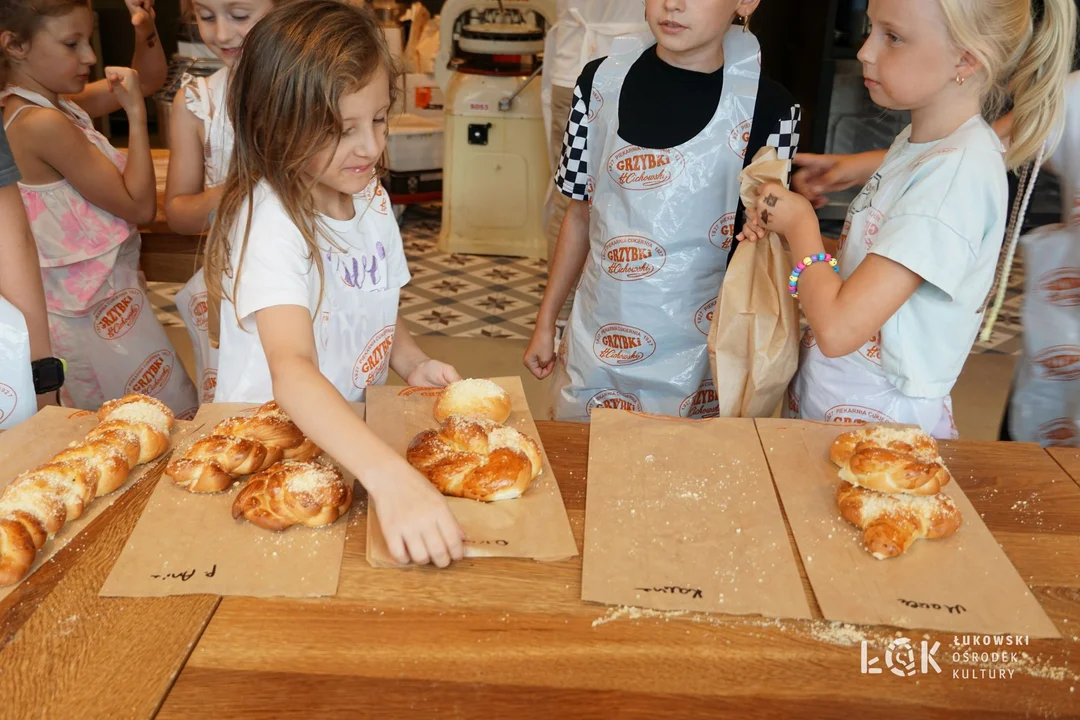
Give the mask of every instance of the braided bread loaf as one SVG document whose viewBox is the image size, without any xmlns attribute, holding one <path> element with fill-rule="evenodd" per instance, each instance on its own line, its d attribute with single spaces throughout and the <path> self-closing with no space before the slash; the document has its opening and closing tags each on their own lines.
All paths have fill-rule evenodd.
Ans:
<svg viewBox="0 0 1080 720">
<path fill-rule="evenodd" d="M 936 440 L 918 429 L 895 429 L 876 426 L 869 426 L 838 436 L 830 449 L 830 457 L 841 469 L 839 474 L 841 479 L 854 485 L 885 493 L 901 493 L 926 496 L 937 494 L 952 479 L 939 455 Z"/>
<path fill-rule="evenodd" d="M 264 470 L 282 460 L 308 461 L 320 454 L 321 450 L 304 435 L 274 401 L 261 405 L 250 417 L 240 416 L 226 419 L 213 428 L 211 434 L 197 441 L 180 457 L 172 458 L 166 469 L 166 475 L 180 486 L 192 492 L 217 492 L 228 488 L 238 477 Z"/>
<path fill-rule="evenodd" d="M 38 550 L 69 521 L 79 518 L 94 498 L 113 492 L 124 484 L 133 466 L 158 458 L 168 447 L 170 430 L 175 420 L 168 407 L 151 397 L 140 395 L 129 395 L 104 404 L 97 414 L 102 423 L 92 429 L 83 442 L 73 444 L 47 462 L 16 477 L 0 494 L 0 586 L 12 584 L 22 579 L 32 566 Z"/>
<path fill-rule="evenodd" d="M 319 462 L 282 461 L 253 476 L 235 498 L 232 508 L 233 519 L 242 517 L 260 527 L 271 531 L 281 531 L 298 524 L 310 527 L 317 527 L 331 524 L 347 513 L 352 504 L 352 483 L 345 481 L 341 473 L 333 466 Z"/>
<path fill-rule="evenodd" d="M 442 494 L 487 502 L 517 498 L 523 494 L 529 485 L 541 472 L 542 462 L 539 448 L 535 441 L 517 430 L 486 420 L 474 420 L 458 415 L 451 415 L 439 429 L 422 432 L 411 441 L 406 454 L 407 461 L 424 475 Z"/>
<path fill-rule="evenodd" d="M 842 481 L 837 492 L 837 501 L 842 517 L 863 530 L 863 539 L 869 552 L 878 560 L 897 556 L 906 551 L 914 541 L 920 538 L 934 539 L 952 536 L 962 524 L 962 517 L 951 498 L 943 493 L 929 496 L 894 495 L 871 491 Z"/>
</svg>

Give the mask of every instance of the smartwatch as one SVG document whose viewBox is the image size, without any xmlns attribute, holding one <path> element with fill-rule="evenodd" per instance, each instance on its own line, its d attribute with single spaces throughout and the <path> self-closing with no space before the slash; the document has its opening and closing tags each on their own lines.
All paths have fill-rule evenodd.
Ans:
<svg viewBox="0 0 1080 720">
<path fill-rule="evenodd" d="M 35 360 L 31 364 L 33 381 L 36 394 L 40 395 L 58 391 L 64 384 L 66 365 L 64 360 L 52 357 Z"/>
</svg>

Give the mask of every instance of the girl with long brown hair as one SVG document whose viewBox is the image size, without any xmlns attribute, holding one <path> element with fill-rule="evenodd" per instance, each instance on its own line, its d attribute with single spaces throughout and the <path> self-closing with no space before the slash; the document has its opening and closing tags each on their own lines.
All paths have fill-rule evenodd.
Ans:
<svg viewBox="0 0 1080 720">
<path fill-rule="evenodd" d="M 358 477 L 377 506 L 390 551 L 401 562 L 446 564 L 462 556 L 462 532 L 443 497 L 399 455 L 377 438 L 347 403 L 363 400 L 366 387 L 384 382 L 391 368 L 412 385 L 441 386 L 460 379 L 454 368 L 425 356 L 396 315 L 400 288 L 410 280 L 400 234 L 376 174 L 385 146 L 395 67 L 382 33 L 368 11 L 332 0 L 309 0 L 277 8 L 251 29 L 230 80 L 226 110 L 234 124 L 235 143 L 230 167 L 208 243 L 206 279 L 211 298 L 221 298 L 219 361 L 216 402 L 262 402 L 274 398 L 308 436 Z"/>
</svg>

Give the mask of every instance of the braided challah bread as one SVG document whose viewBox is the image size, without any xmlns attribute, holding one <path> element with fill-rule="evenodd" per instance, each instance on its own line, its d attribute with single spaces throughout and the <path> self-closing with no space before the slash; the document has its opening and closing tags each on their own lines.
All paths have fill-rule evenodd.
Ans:
<svg viewBox="0 0 1080 720">
<path fill-rule="evenodd" d="M 843 481 L 837 490 L 837 501 L 842 517 L 863 530 L 863 538 L 869 552 L 878 560 L 897 556 L 906 551 L 914 541 L 920 538 L 934 539 L 952 536 L 962 524 L 961 515 L 952 499 L 943 493 L 930 496 L 893 495 L 867 490 Z"/>
<path fill-rule="evenodd" d="M 434 407 L 434 416 L 440 424 L 452 415 L 460 415 L 474 419 L 487 420 L 503 424 L 510 416 L 512 409 L 512 401 L 506 390 L 493 381 L 485 379 L 468 379 L 449 384 L 437 397 Z"/>
<path fill-rule="evenodd" d="M 174 457 L 167 466 L 166 473 L 176 484 L 192 492 L 217 492 L 228 488 L 238 477 L 264 470 L 282 460 L 308 461 L 321 453 L 320 449 L 304 436 L 302 432 L 274 402 L 268 402 L 257 409 L 253 415 L 228 418 L 213 428 L 210 435 L 197 441 L 180 457 Z"/>
<path fill-rule="evenodd" d="M 839 475 L 841 479 L 854 485 L 886 493 L 900 493 L 925 496 L 937 494 L 952 479 L 940 457 L 936 441 L 918 429 L 898 429 L 870 426 L 838 436 L 830 451 L 830 457 L 841 468 Z"/>
<path fill-rule="evenodd" d="M 347 513 L 352 504 L 352 483 L 345 481 L 341 473 L 331 465 L 316 461 L 303 462 L 283 461 L 253 476 L 235 498 L 232 508 L 233 519 L 243 518 L 262 528 L 274 531 L 282 531 L 297 524 L 309 527 L 318 527 L 331 524 Z"/>
<path fill-rule="evenodd" d="M 173 413 L 156 399 L 141 395 L 129 395 L 104 404 L 97 414 L 101 423 L 91 430 L 82 442 L 74 443 L 47 462 L 18 476 L 0 492 L 0 586 L 12 584 L 22 579 L 32 566 L 38 550 L 69 521 L 79 518 L 94 498 L 110 493 L 122 486 L 134 466 L 157 458 L 168 449 L 170 430 L 174 422 Z"/>
<path fill-rule="evenodd" d="M 515 429 L 488 420 L 475 420 L 452 414 L 439 429 L 422 432 L 411 441 L 406 454 L 407 461 L 424 475 L 442 494 L 487 502 L 517 498 L 523 494 L 529 485 L 541 473 L 542 463 L 539 447 L 534 440 Z"/>
</svg>

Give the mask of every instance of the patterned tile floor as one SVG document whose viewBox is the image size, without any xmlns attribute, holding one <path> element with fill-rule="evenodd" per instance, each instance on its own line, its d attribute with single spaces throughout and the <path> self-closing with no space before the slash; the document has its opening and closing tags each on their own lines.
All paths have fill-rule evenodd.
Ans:
<svg viewBox="0 0 1080 720">
<path fill-rule="evenodd" d="M 436 206 L 413 206 L 406 209 L 401 228 L 405 250 L 413 280 L 401 293 L 400 312 L 413 334 L 528 340 L 547 281 L 546 260 L 470 255 L 450 255 L 438 252 L 436 247 L 440 224 L 440 208 Z M 977 343 L 972 353 L 1017 354 L 1021 349 L 1021 327 L 1019 317 L 1023 286 L 1023 266 L 1018 255 L 1005 304 L 993 336 L 988 343 Z M 150 297 L 158 317 L 165 326 L 183 326 L 173 299 L 180 285 L 167 283 L 150 283 Z"/>
</svg>

